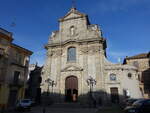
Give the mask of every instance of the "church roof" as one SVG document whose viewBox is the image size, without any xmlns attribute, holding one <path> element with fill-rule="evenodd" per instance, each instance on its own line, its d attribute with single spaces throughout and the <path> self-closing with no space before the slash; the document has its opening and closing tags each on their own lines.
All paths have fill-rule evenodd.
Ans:
<svg viewBox="0 0 150 113">
<path fill-rule="evenodd" d="M 146 58 L 150 57 L 150 52 L 148 53 L 143 53 L 133 56 L 125 58 L 125 59 L 129 60 L 130 59 L 137 59 Z"/>
<path fill-rule="evenodd" d="M 69 15 L 74 14 L 78 16 L 74 18 L 85 17 L 87 17 L 87 15 L 78 11 L 77 9 L 73 7 L 74 8 L 71 8 L 69 12 L 63 17 L 58 20 L 60 21 L 64 21 L 70 19 L 71 19 L 73 18 Z M 69 16 L 70 16 L 70 17 L 69 18 Z"/>
</svg>

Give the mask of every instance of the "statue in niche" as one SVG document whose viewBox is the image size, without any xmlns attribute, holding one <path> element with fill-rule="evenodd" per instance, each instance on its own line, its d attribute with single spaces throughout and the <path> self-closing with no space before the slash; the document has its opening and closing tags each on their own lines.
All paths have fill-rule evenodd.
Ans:
<svg viewBox="0 0 150 113">
<path fill-rule="evenodd" d="M 75 27 L 73 26 L 70 27 L 70 32 L 71 36 L 75 35 Z"/>
</svg>

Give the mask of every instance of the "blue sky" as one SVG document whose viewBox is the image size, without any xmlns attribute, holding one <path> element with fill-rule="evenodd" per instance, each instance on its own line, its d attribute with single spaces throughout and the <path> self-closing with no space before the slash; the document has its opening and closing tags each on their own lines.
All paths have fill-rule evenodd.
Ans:
<svg viewBox="0 0 150 113">
<path fill-rule="evenodd" d="M 107 40 L 107 55 L 109 60 L 113 62 L 117 62 L 119 57 L 123 60 L 124 56 L 130 56 L 145 52 L 150 52 L 150 0 L 76 0 L 76 6 L 79 11 L 88 14 L 91 24 L 98 24 L 102 30 L 104 36 Z M 52 31 L 58 30 L 58 19 L 66 14 L 70 9 L 72 5 L 72 0 L 0 0 L 0 27 L 1 27 L 13 33 L 14 43 L 26 48 L 34 52 L 34 53 L 31 57 L 31 63 L 35 63 L 36 61 L 41 65 L 45 62 L 46 52 L 44 46 L 48 41 L 48 37 Z M 10 26 L 13 21 L 16 25 L 13 27 Z"/>
</svg>

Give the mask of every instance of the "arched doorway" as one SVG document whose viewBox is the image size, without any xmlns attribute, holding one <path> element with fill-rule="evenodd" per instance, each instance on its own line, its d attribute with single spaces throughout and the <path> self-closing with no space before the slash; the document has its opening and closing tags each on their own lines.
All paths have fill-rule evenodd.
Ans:
<svg viewBox="0 0 150 113">
<path fill-rule="evenodd" d="M 78 91 L 78 81 L 77 77 L 73 76 L 70 76 L 66 78 L 65 83 L 65 97 L 67 98 L 65 98 L 67 102 L 76 102 L 77 101 Z"/>
</svg>

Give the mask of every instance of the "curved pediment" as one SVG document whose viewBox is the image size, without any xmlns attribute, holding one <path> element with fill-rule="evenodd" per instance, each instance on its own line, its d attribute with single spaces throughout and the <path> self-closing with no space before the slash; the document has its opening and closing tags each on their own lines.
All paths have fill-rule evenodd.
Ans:
<svg viewBox="0 0 150 113">
<path fill-rule="evenodd" d="M 78 66 L 79 67 L 72 65 L 70 65 L 61 70 L 61 72 L 74 71 L 83 71 L 83 68 L 82 68 Z"/>
</svg>

